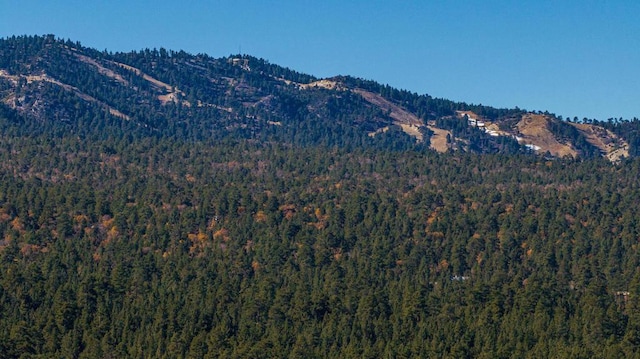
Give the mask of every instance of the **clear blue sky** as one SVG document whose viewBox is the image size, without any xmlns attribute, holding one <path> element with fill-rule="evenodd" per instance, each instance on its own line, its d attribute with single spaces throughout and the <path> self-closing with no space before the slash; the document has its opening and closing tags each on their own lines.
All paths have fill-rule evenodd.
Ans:
<svg viewBox="0 0 640 359">
<path fill-rule="evenodd" d="M 243 52 L 314 76 L 354 75 L 422 94 L 497 107 L 515 107 L 552 112 L 567 117 L 606 119 L 610 117 L 640 117 L 640 0 L 594 1 L 495 1 L 418 0 L 392 1 L 352 1 L 342 0 L 300 1 L 92 0 L 0 0 L 0 37 L 15 35 L 54 34 L 100 50 L 123 51 L 162 47 L 218 57 Z"/>
</svg>

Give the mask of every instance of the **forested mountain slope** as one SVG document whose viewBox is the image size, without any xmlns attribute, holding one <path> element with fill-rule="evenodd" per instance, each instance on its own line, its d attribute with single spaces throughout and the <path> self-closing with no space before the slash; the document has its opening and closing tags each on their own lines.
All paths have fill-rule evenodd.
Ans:
<svg viewBox="0 0 640 359">
<path fill-rule="evenodd" d="M 5 40 L 1 45 L 4 106 L 0 108 L 0 358 L 161 358 L 276 357 L 323 358 L 378 357 L 509 358 L 634 358 L 640 351 L 640 206 L 640 159 L 634 158 L 635 122 L 584 124 L 559 122 L 547 115 L 467 106 L 417 95 L 413 104 L 402 99 L 410 94 L 354 78 L 315 79 L 252 58 L 220 59 L 157 51 L 123 54 L 98 53 L 71 43 L 36 37 Z M 610 133 L 627 142 L 630 156 L 613 162 L 594 151 L 587 160 L 532 155 L 512 137 L 491 135 L 477 126 L 480 120 L 490 132 L 519 127 L 524 139 L 542 135 L 530 129 L 542 126 L 558 137 L 553 148 L 587 154 Z M 427 148 L 437 131 L 450 131 L 450 139 L 451 151 L 440 153 Z M 569 145 L 562 140 L 584 135 L 585 145 Z M 47 57 L 68 59 L 53 63 Z"/>
<path fill-rule="evenodd" d="M 622 123 L 573 123 L 562 121 L 551 114 L 532 113 L 517 109 L 499 109 L 444 100 L 399 90 L 370 81 L 343 76 L 320 80 L 246 55 L 219 59 L 162 49 L 123 53 L 100 52 L 70 41 L 58 40 L 50 35 L 41 37 L 14 37 L 0 40 L 0 101 L 34 127 L 42 128 L 43 123 L 60 129 L 61 125 L 83 133 L 113 120 L 133 122 L 125 126 L 137 127 L 137 132 L 192 139 L 246 138 L 311 145 L 404 148 L 429 147 L 440 152 L 452 150 L 480 153 L 514 153 L 529 152 L 558 157 L 588 158 L 602 156 L 614 161 L 637 154 L 635 137 L 617 129 Z M 626 121 L 637 131 L 638 121 Z M 615 128 L 607 130 L 605 125 Z"/>
</svg>

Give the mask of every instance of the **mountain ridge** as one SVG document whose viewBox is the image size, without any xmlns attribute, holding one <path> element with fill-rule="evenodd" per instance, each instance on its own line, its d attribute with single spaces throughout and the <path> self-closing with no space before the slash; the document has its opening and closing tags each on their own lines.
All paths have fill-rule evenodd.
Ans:
<svg viewBox="0 0 640 359">
<path fill-rule="evenodd" d="M 396 89 L 371 81 L 345 76 L 321 79 L 272 64 L 248 55 L 240 55 L 218 58 L 162 49 L 123 53 L 102 52 L 49 35 L 41 37 L 13 37 L 0 40 L 0 53 L 4 59 L 0 64 L 0 101 L 23 117 L 44 121 L 53 118 L 72 119 L 71 110 L 88 104 L 95 117 L 102 110 L 117 118 L 135 122 L 138 126 L 157 130 L 166 128 L 170 122 L 177 122 L 183 131 L 235 136 L 336 145 L 355 142 L 378 146 L 385 141 L 400 142 L 404 147 L 423 146 L 439 152 L 456 151 L 484 153 L 503 152 L 507 153 L 530 152 L 556 157 L 584 158 L 603 157 L 615 162 L 637 153 L 635 138 L 626 138 L 616 123 L 564 121 L 553 114 L 466 104 Z M 58 94 L 52 99 L 52 94 L 61 90 L 78 98 L 74 100 Z M 300 133 L 300 128 L 309 131 L 306 135 Z M 272 129 L 277 122 L 280 129 Z"/>
</svg>

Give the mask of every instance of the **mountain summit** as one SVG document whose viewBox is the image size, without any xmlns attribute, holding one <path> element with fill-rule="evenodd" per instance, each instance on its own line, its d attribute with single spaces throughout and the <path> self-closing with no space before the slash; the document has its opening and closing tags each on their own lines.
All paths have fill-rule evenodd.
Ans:
<svg viewBox="0 0 640 359">
<path fill-rule="evenodd" d="M 602 156 L 614 161 L 637 154 L 636 122 L 568 122 L 547 113 L 473 105 L 413 93 L 374 82 L 346 76 L 321 79 L 272 64 L 264 60 L 244 55 L 219 58 L 160 49 L 123 53 L 102 52 L 84 47 L 78 42 L 60 40 L 50 35 L 41 37 L 13 37 L 0 40 L 0 98 L 3 111 L 20 120 L 29 128 L 66 130 L 83 132 L 99 130 L 104 125 L 129 127 L 136 132 L 193 138 L 240 138 L 333 146 L 370 146 L 396 148 L 429 148 L 438 152 L 457 151 L 484 153 L 534 153 L 556 157 L 588 158 Z"/>
</svg>

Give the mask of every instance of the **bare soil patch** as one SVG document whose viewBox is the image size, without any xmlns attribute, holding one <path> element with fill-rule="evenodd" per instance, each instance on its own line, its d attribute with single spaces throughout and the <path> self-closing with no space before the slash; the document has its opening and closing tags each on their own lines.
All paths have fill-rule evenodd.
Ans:
<svg viewBox="0 0 640 359">
<path fill-rule="evenodd" d="M 577 152 L 571 145 L 560 143 L 549 129 L 548 126 L 549 119 L 546 115 L 529 114 L 525 114 L 516 126 L 516 127 L 519 132 L 520 142 L 526 144 L 534 145 L 540 147 L 540 151 L 544 152 L 549 151 L 553 156 L 560 157 L 570 156 L 575 158 L 577 156 Z"/>
<path fill-rule="evenodd" d="M 588 142 L 602 151 L 610 161 L 615 162 L 620 161 L 622 157 L 628 157 L 629 155 L 628 149 L 629 147 L 628 143 L 610 131 L 604 128 L 587 124 L 569 123 L 582 132 L 586 137 Z"/>
</svg>

